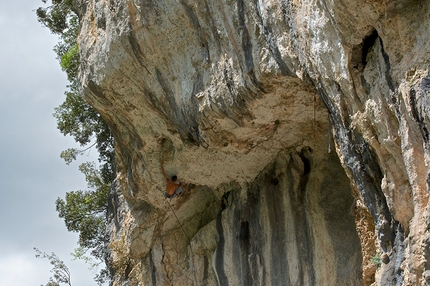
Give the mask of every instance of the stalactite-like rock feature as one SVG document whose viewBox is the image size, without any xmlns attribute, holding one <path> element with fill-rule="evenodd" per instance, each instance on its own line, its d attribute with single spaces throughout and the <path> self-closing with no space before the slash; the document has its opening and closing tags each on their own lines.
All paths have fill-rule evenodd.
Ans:
<svg viewBox="0 0 430 286">
<path fill-rule="evenodd" d="M 80 81 L 86 98 L 102 115 L 115 134 L 118 174 L 109 202 L 110 263 L 115 285 L 363 285 L 423 285 L 430 282 L 430 250 L 428 197 L 429 185 L 429 116 L 430 2 L 422 0 L 367 1 L 327 0 L 294 1 L 286 0 L 244 1 L 101 0 L 81 2 L 81 27 L 79 42 L 81 56 Z M 164 182 L 159 161 L 164 162 L 168 175 L 176 175 L 184 185 L 183 195 L 168 203 L 163 195 Z"/>
</svg>

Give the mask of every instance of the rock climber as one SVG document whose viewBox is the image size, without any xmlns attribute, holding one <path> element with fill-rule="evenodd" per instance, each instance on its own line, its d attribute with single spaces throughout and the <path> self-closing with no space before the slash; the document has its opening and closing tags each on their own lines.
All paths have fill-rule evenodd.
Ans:
<svg viewBox="0 0 430 286">
<path fill-rule="evenodd" d="M 182 193 L 182 185 L 181 183 L 177 181 L 177 176 L 175 175 L 171 177 L 171 179 L 168 178 L 166 174 L 163 165 L 163 163 L 160 159 L 161 170 L 166 182 L 166 189 L 165 194 L 164 192 L 166 198 L 173 198 Z"/>
</svg>

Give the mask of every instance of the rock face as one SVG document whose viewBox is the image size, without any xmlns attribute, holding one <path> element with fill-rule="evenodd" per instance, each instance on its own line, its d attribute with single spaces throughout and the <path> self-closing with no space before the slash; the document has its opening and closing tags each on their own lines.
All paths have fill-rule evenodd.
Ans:
<svg viewBox="0 0 430 286">
<path fill-rule="evenodd" d="M 429 190 L 430 44 L 430 2 L 423 0 L 360 1 L 344 0 L 175 1 L 167 0 L 101 0 L 80 2 L 81 30 L 79 40 L 81 58 L 80 81 L 86 98 L 102 115 L 115 134 L 118 173 L 109 201 L 110 263 L 114 285 L 369 285 L 426 285 L 430 283 Z M 176 175 L 185 187 L 181 197 L 166 201 L 163 195 L 164 181 L 160 167 L 162 161 L 169 176 Z"/>
</svg>

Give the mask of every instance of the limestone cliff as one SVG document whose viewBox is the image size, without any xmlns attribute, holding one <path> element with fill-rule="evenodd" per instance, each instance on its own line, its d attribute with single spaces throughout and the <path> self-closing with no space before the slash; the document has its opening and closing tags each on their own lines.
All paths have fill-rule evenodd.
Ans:
<svg viewBox="0 0 430 286">
<path fill-rule="evenodd" d="M 429 174 L 430 2 L 425 0 L 302 0 L 200 0 L 106 0 L 76 1 L 80 3 L 81 28 L 79 42 L 81 56 L 80 81 L 86 98 L 102 115 L 115 134 L 118 174 L 109 199 L 110 264 L 113 270 L 113 285 L 362 285 L 427 285 L 430 281 L 430 252 L 428 195 L 430 179 Z M 160 168 L 161 159 L 169 175 L 177 175 L 184 186 L 183 195 L 168 202 L 163 195 L 164 181 Z"/>
</svg>

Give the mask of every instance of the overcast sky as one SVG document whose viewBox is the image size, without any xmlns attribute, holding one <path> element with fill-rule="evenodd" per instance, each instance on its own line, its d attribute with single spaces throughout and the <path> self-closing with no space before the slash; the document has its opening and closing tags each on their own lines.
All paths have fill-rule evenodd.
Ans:
<svg viewBox="0 0 430 286">
<path fill-rule="evenodd" d="M 64 137 L 56 128 L 55 118 L 52 117 L 53 109 L 63 101 L 67 83 L 65 74 L 61 70 L 52 49 L 58 39 L 36 21 L 35 10 L 43 2 L 36 0 L 23 0 L 11 1 L 1 0 L 0 6 L 0 165 L 0 286 L 37 286 L 48 282 L 50 266 L 48 260 L 35 259 L 34 246 L 47 253 L 54 252 L 67 263 L 72 275 L 72 286 L 97 285 L 92 279 L 93 274 L 82 261 L 70 261 L 70 254 L 76 246 L 77 235 L 67 231 L 63 221 L 59 218 L 55 209 L 55 201 L 57 197 L 64 197 L 65 192 L 86 188 L 84 177 L 78 170 L 78 162 L 67 166 L 59 156 L 60 152 L 69 147 L 76 147 L 73 139 Z M 92 156 L 83 160 L 94 160 Z"/>
</svg>

